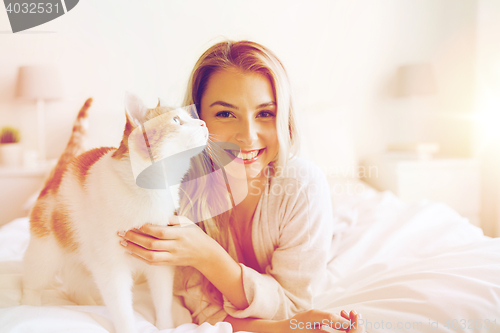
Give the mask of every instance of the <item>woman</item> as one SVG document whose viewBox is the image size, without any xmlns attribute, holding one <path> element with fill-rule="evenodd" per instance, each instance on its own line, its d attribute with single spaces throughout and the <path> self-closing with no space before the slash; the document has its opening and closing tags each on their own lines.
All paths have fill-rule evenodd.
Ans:
<svg viewBox="0 0 500 333">
<path fill-rule="evenodd" d="M 325 274 L 328 254 L 332 237 L 332 211 L 326 179 L 317 166 L 297 157 L 298 139 L 294 112 L 287 75 L 281 63 L 271 51 L 256 43 L 248 41 L 233 42 L 225 41 L 212 46 L 199 59 L 191 75 L 184 105 L 195 105 L 200 119 L 204 120 L 214 141 L 229 143 L 241 149 L 225 148 L 235 158 L 226 168 L 225 176 L 230 186 L 219 192 L 213 184 L 183 188 L 186 194 L 180 207 L 197 207 L 182 211 L 180 219 L 190 219 L 200 224 L 197 228 L 165 228 L 148 226 L 126 232 L 125 239 L 131 254 L 154 265 L 164 264 L 180 266 L 184 283 L 178 286 L 178 295 L 183 296 L 186 307 L 191 311 L 195 323 L 226 321 L 231 323 L 235 331 L 284 332 L 310 327 L 310 323 L 317 322 L 341 323 L 357 322 L 359 316 L 354 312 L 347 314 L 344 310 L 340 316 L 317 310 L 305 311 L 312 308 L 313 289 Z M 221 207 L 230 200 L 229 191 L 233 198 L 240 197 L 233 209 L 214 213 L 213 207 Z M 202 162 L 193 166 L 195 173 L 208 168 Z M 363 332 L 361 327 L 348 332 Z M 211 159 L 216 160 L 212 150 Z M 318 326 L 310 331 L 319 331 Z"/>
</svg>

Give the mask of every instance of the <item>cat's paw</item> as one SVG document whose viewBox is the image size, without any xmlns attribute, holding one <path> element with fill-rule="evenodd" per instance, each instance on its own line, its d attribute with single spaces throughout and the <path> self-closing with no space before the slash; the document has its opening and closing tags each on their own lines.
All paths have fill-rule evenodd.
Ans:
<svg viewBox="0 0 500 333">
<path fill-rule="evenodd" d="M 24 305 L 40 306 L 42 305 L 41 300 L 41 293 L 38 291 L 28 289 L 24 289 L 23 291 L 23 295 L 21 300 L 21 304 Z"/>
</svg>

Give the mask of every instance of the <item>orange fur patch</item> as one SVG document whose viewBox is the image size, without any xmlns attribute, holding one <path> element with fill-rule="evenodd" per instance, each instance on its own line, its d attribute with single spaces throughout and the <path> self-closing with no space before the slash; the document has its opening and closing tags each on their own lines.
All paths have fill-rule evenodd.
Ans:
<svg viewBox="0 0 500 333">
<path fill-rule="evenodd" d="M 62 180 L 63 175 L 66 169 L 59 166 L 59 162 L 56 167 L 52 172 L 52 174 L 47 180 L 44 187 L 41 192 L 38 198 L 40 198 L 39 199 L 44 197 L 50 192 L 56 193 L 59 187 Z"/>
<path fill-rule="evenodd" d="M 30 229 L 33 235 L 38 237 L 42 237 L 46 236 L 50 234 L 50 230 L 46 222 L 47 222 L 44 206 L 41 202 L 37 202 L 33 208 L 30 215 Z"/>
<path fill-rule="evenodd" d="M 88 98 L 80 110 L 74 125 L 72 134 L 63 154 L 62 154 L 47 180 L 35 206 L 31 212 L 30 217 L 31 231 L 33 236 L 40 237 L 48 236 L 52 231 L 58 243 L 63 247 L 72 251 L 76 249 L 77 245 L 74 241 L 73 233 L 71 229 L 68 212 L 64 207 L 57 207 L 54 209 L 47 207 L 46 202 L 43 198 L 48 195 L 56 195 L 62 182 L 65 173 L 73 159 L 84 151 L 84 142 L 86 131 L 84 124 L 84 120 L 87 116 L 87 112 L 92 102 L 92 98 Z M 87 170 L 84 171 L 83 180 L 87 171 L 94 162 L 89 162 L 83 159 L 83 168 Z M 114 148 L 103 148 L 108 150 Z"/>
<path fill-rule="evenodd" d="M 139 132 L 137 137 L 134 141 L 139 145 L 135 148 L 141 157 L 146 159 L 150 159 L 150 151 L 149 147 L 152 147 L 151 152 L 154 158 L 159 154 L 155 154 L 154 147 L 160 147 L 167 134 L 176 131 L 176 126 L 173 124 L 167 124 L 165 128 L 165 122 L 160 122 L 154 125 L 149 122 L 149 126 L 145 125 L 147 137 L 143 139 L 143 133 Z M 118 149 L 112 155 L 113 158 L 120 159 L 128 155 L 129 149 L 130 149 L 128 139 L 132 132 L 136 127 L 127 115 L 125 128 L 122 140 Z M 162 106 L 157 106 L 156 108 L 150 109 L 149 108 L 145 116 L 145 123 L 150 121 L 154 122 L 154 118 L 170 112 L 172 118 L 179 112 L 174 112 L 173 108 Z M 147 144 L 143 144 L 146 139 Z"/>
<path fill-rule="evenodd" d="M 67 211 L 61 207 L 57 207 L 53 210 L 51 218 L 51 227 L 57 242 L 58 242 L 61 247 L 72 251 L 76 250 L 78 246 L 74 240 L 73 232 L 71 228 L 70 221 Z"/>
<path fill-rule="evenodd" d="M 162 158 L 162 153 L 161 149 L 165 141 L 179 132 L 179 126 L 169 121 L 179 113 L 164 107 L 150 109 L 148 114 L 148 118 L 152 118 L 146 123 L 145 130 L 149 146 L 148 154 L 150 152 L 151 156 L 155 162 Z M 160 115 L 166 114 L 168 111 L 168 117 L 156 118 Z"/>
<path fill-rule="evenodd" d="M 151 161 L 152 156 L 150 154 L 150 145 L 148 137 L 146 134 L 138 129 L 134 133 L 130 135 L 128 139 L 129 143 L 129 151 L 131 148 L 135 152 L 141 157 L 146 160 Z M 132 143 L 132 147 L 130 147 L 130 143 Z"/>
<path fill-rule="evenodd" d="M 115 150 L 115 148 L 107 147 L 103 147 L 99 148 L 96 148 L 86 152 L 75 158 L 72 163 L 77 171 L 77 176 L 80 184 L 84 187 L 86 177 L 90 168 L 102 157 L 111 150 Z"/>
<path fill-rule="evenodd" d="M 119 147 L 112 155 L 113 158 L 120 159 L 126 156 L 128 151 L 128 138 L 132 131 L 133 131 L 134 127 L 131 121 L 127 115 L 126 119 L 126 123 L 122 140 Z"/>
<path fill-rule="evenodd" d="M 79 110 L 78 118 L 83 118 L 87 116 L 87 113 L 86 113 L 88 109 L 91 105 L 93 101 L 93 99 L 92 98 L 88 98 L 82 107 L 80 111 Z"/>
<path fill-rule="evenodd" d="M 92 98 L 88 98 L 80 110 L 74 125 L 72 134 L 68 143 L 56 166 L 52 171 L 43 188 L 38 198 L 43 198 L 50 192 L 57 193 L 63 177 L 68 165 L 74 157 L 79 155 L 84 151 L 83 142 L 85 135 L 85 129 L 82 123 L 87 116 L 87 112 L 92 102 Z"/>
<path fill-rule="evenodd" d="M 175 109 L 170 107 L 164 106 L 157 106 L 157 107 L 152 109 L 148 109 L 148 111 L 145 117 L 146 121 L 150 120 L 160 115 L 165 114 L 165 113 L 174 111 Z M 174 114 L 178 114 L 176 113 L 171 113 Z"/>
</svg>

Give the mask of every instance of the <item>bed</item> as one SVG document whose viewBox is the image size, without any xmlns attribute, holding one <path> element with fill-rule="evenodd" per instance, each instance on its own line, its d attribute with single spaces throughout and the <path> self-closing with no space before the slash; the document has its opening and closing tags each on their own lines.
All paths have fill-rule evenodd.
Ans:
<svg viewBox="0 0 500 333">
<path fill-rule="evenodd" d="M 361 314 L 369 333 L 378 332 L 500 332 L 500 238 L 490 238 L 483 235 L 482 230 L 474 226 L 445 204 L 427 201 L 411 204 L 404 203 L 390 192 L 377 192 L 359 180 L 330 180 L 336 228 L 328 270 L 328 277 L 322 285 L 317 286 L 314 307 L 338 313 L 342 309 L 354 309 Z M 29 240 L 28 218 L 20 218 L 0 227 L 0 332 L 114 332 L 109 314 L 104 306 L 80 306 L 70 302 L 56 289 L 44 290 L 42 307 L 20 306 L 22 257 Z M 134 290 L 135 302 L 134 306 L 138 332 L 159 332 L 154 326 L 154 313 L 146 283 L 141 283 Z M 207 323 L 198 326 L 189 322 L 189 313 L 179 306 L 175 309 L 185 323 L 175 329 L 160 332 L 233 332 L 229 323 L 220 323 L 214 326 Z M 355 191 L 338 191 L 339 186 L 345 189 L 350 188 Z"/>
</svg>

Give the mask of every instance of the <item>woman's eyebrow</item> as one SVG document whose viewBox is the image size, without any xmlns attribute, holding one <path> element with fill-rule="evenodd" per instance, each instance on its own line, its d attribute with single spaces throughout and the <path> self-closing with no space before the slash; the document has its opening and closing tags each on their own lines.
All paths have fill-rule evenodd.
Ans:
<svg viewBox="0 0 500 333">
<path fill-rule="evenodd" d="M 209 106 L 211 107 L 215 105 L 220 105 L 224 107 L 232 108 L 237 110 L 239 109 L 238 107 L 226 102 L 222 101 L 217 101 L 213 103 Z M 276 104 L 274 101 L 270 101 L 270 102 L 263 103 L 257 106 L 257 109 L 262 108 L 273 106 L 276 106 Z"/>
<path fill-rule="evenodd" d="M 263 108 L 271 106 L 276 106 L 276 103 L 273 101 L 269 101 L 271 102 L 263 103 L 257 106 L 257 108 Z"/>
<path fill-rule="evenodd" d="M 215 105 L 220 105 L 224 107 L 227 107 L 232 108 L 238 110 L 238 107 L 235 106 L 226 102 L 221 101 L 217 101 L 213 103 L 209 106 L 211 107 Z"/>
</svg>

